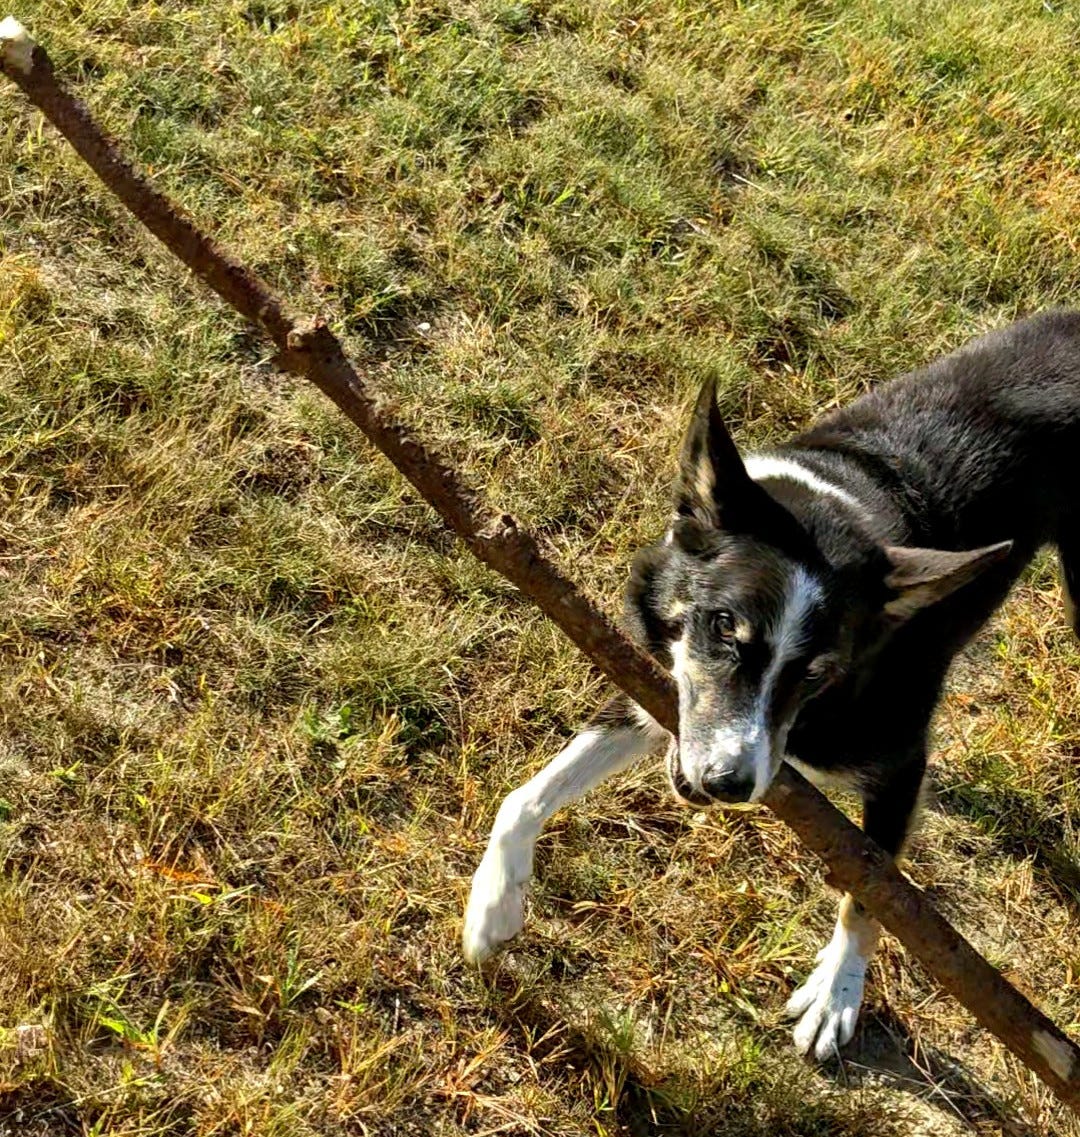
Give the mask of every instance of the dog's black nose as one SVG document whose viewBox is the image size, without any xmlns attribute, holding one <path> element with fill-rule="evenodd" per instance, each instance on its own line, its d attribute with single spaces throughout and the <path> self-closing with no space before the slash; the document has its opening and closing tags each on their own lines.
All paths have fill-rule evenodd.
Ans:
<svg viewBox="0 0 1080 1137">
<path fill-rule="evenodd" d="M 734 804 L 747 802 L 753 793 L 755 782 L 753 776 L 748 776 L 739 771 L 719 771 L 706 774 L 702 780 L 702 790 L 714 801 Z"/>
</svg>

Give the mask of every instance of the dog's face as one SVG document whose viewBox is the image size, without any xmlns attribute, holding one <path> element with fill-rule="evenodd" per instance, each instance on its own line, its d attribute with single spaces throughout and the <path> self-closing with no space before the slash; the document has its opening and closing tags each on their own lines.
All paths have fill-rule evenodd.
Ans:
<svg viewBox="0 0 1080 1137">
<path fill-rule="evenodd" d="M 654 598 L 663 619 L 667 652 L 679 692 L 679 746 L 671 751 L 670 770 L 675 789 L 688 801 L 755 802 L 764 794 L 783 755 L 787 734 L 802 705 L 841 677 L 850 658 L 853 639 L 850 614 L 837 610 L 825 569 L 750 537 L 718 535 L 707 557 L 685 550 L 677 536 L 667 548 L 660 587 Z"/>
<path fill-rule="evenodd" d="M 628 592 L 627 619 L 635 632 L 670 668 L 679 688 L 679 742 L 669 753 L 669 773 L 677 794 L 693 804 L 757 802 L 764 795 L 783 758 L 787 735 L 801 708 L 838 681 L 916 612 L 951 593 L 1009 552 L 1009 543 L 962 553 L 884 547 L 856 540 L 846 558 L 827 558 L 804 527 L 749 477 L 716 409 L 713 388 L 708 384 L 698 400 L 683 450 L 675 492 L 676 517 L 663 542 L 638 554 Z"/>
<path fill-rule="evenodd" d="M 838 573 L 820 559 L 748 535 L 717 530 L 705 534 L 693 518 L 677 521 L 669 540 L 638 555 L 631 590 L 632 605 L 645 629 L 651 646 L 670 667 L 679 688 L 679 744 L 669 754 L 669 770 L 676 793 L 695 804 L 755 802 L 764 795 L 783 756 L 788 731 L 804 704 L 844 677 L 873 611 L 847 573 Z"/>
</svg>

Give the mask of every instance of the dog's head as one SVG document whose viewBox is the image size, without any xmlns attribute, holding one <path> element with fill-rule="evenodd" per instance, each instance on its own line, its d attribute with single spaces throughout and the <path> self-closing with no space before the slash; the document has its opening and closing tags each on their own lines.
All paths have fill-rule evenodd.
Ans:
<svg viewBox="0 0 1080 1137">
<path fill-rule="evenodd" d="M 663 542 L 638 553 L 628 593 L 627 618 L 634 631 L 671 669 L 679 688 L 679 739 L 668 760 L 675 792 L 693 804 L 756 802 L 764 795 L 783 757 L 787 735 L 801 708 L 829 687 L 843 681 L 851 669 L 918 612 L 944 598 L 1008 554 L 1009 542 L 968 552 L 887 547 L 853 537 L 840 556 L 833 547 L 827 556 L 809 530 L 750 477 L 717 411 L 712 383 L 699 396 L 684 445 L 675 487 L 675 518 Z"/>
</svg>

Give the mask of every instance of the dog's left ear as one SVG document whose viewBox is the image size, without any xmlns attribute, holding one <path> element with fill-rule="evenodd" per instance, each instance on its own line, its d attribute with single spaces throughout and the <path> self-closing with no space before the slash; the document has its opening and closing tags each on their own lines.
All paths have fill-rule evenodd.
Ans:
<svg viewBox="0 0 1080 1137">
<path fill-rule="evenodd" d="M 1006 541 L 973 550 L 957 552 L 931 549 L 886 546 L 885 551 L 890 567 L 884 583 L 897 594 L 884 605 L 884 613 L 902 620 L 941 600 L 971 581 L 987 569 L 1003 560 L 1012 549 L 1013 541 Z"/>
<path fill-rule="evenodd" d="M 684 441 L 679 461 L 679 472 L 674 485 L 675 505 L 679 516 L 694 519 L 702 529 L 736 529 L 750 501 L 757 501 L 756 488 L 748 474 L 716 404 L 715 382 L 710 378 L 703 386 L 699 394 Z"/>
</svg>

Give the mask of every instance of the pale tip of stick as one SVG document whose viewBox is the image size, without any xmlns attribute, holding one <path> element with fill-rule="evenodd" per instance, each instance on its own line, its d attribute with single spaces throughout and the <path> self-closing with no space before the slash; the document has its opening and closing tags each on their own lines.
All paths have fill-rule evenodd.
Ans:
<svg viewBox="0 0 1080 1137">
<path fill-rule="evenodd" d="M 28 73 L 32 68 L 32 54 L 36 44 L 25 28 L 12 15 L 0 20 L 0 64 L 23 73 Z"/>
</svg>

